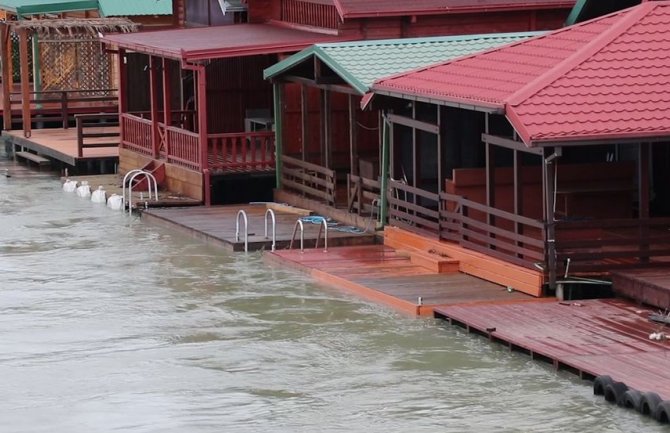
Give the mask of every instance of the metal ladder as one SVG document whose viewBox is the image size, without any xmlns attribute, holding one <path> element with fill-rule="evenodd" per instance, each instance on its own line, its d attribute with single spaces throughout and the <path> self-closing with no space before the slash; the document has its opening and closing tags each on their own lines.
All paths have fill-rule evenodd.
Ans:
<svg viewBox="0 0 670 433">
<path fill-rule="evenodd" d="M 264 220 L 264 231 L 265 239 L 268 239 L 268 215 L 270 215 L 272 223 L 272 240 L 271 251 L 275 251 L 276 247 L 276 219 L 275 212 L 271 209 L 267 209 L 265 213 Z"/>
<path fill-rule="evenodd" d="M 248 253 L 248 217 L 245 210 L 239 210 L 236 216 L 236 224 L 235 241 L 239 243 L 240 237 L 240 216 L 244 224 L 244 251 Z M 268 217 L 269 215 L 272 223 L 271 227 L 272 229 L 272 239 L 271 250 L 275 252 L 276 246 L 276 219 L 275 212 L 271 209 L 267 209 L 264 216 L 264 231 L 265 239 L 269 239 L 268 234 Z"/>
<path fill-rule="evenodd" d="M 144 175 L 147 179 L 148 184 L 149 200 L 153 199 L 158 201 L 158 195 L 157 182 L 155 176 L 151 173 L 142 169 L 134 169 L 126 173 L 123 179 L 122 186 L 122 196 L 124 204 L 127 203 L 129 216 L 132 214 L 132 184 L 135 178 L 139 176 Z M 126 181 L 128 181 L 128 198 L 126 201 Z M 152 197 L 152 185 L 153 187 L 154 194 Z"/>
<path fill-rule="evenodd" d="M 321 221 L 321 223 L 314 248 L 317 250 L 322 233 L 324 233 L 324 252 L 327 252 L 328 248 L 328 227 L 326 219 L 323 217 L 318 217 Z M 294 226 L 293 234 L 289 245 L 289 249 L 292 249 L 297 231 L 300 227 L 300 250 L 302 254 L 304 251 L 304 227 L 303 220 L 299 218 Z"/>
</svg>

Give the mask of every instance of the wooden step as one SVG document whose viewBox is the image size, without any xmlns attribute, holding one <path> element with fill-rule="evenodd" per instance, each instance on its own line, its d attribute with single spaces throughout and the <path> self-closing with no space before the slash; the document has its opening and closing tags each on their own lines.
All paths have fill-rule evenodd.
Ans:
<svg viewBox="0 0 670 433">
<path fill-rule="evenodd" d="M 434 250 L 425 251 L 416 249 L 405 249 L 403 250 L 396 250 L 396 253 L 401 256 L 409 257 L 411 263 L 425 268 L 433 272 L 441 274 L 458 273 L 459 271 L 459 261 L 455 259 L 439 253 Z"/>
<path fill-rule="evenodd" d="M 41 166 L 46 165 L 50 165 L 50 161 L 49 159 L 33 153 L 26 151 L 15 151 L 15 156 L 31 161 Z"/>
<path fill-rule="evenodd" d="M 428 251 L 432 250 L 452 258 L 459 262 L 459 271 L 537 297 L 542 296 L 542 288 L 544 281 L 544 276 L 541 272 L 523 267 L 462 247 L 458 244 L 425 237 L 396 227 L 386 226 L 384 233 L 384 245 L 401 250 L 419 250 Z"/>
</svg>

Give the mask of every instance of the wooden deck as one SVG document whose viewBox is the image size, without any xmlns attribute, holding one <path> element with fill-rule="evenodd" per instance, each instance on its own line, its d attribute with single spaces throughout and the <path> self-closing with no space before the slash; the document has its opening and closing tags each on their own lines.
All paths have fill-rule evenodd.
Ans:
<svg viewBox="0 0 670 433">
<path fill-rule="evenodd" d="M 615 381 L 620 381 L 639 391 L 654 391 L 664 399 L 670 399 L 670 346 L 667 340 L 653 341 L 648 338 L 652 332 L 661 332 L 666 328 L 648 320 L 648 316 L 655 311 L 624 300 L 607 299 L 572 302 L 544 302 L 511 304 L 459 305 L 435 308 L 435 315 L 508 345 L 511 349 L 529 353 L 533 358 L 551 361 L 556 368 L 567 369 L 587 378 L 608 374 Z"/>
<path fill-rule="evenodd" d="M 31 138 L 25 138 L 21 130 L 1 132 L 3 138 L 12 142 L 14 146 L 29 150 L 38 154 L 64 163 L 71 166 L 76 166 L 79 161 L 98 161 L 103 160 L 118 161 L 119 152 L 117 147 L 84 148 L 82 157 L 78 157 L 77 129 L 73 128 L 64 129 L 58 128 L 51 128 L 47 129 L 33 129 Z M 109 142 L 109 137 L 89 138 L 87 143 L 92 144 Z M 100 133 L 119 132 L 119 127 L 99 127 Z"/>
<path fill-rule="evenodd" d="M 613 290 L 617 295 L 664 310 L 670 309 L 670 264 L 666 267 L 659 267 L 644 269 L 635 269 L 619 271 L 612 273 Z"/>
<path fill-rule="evenodd" d="M 243 235 L 239 241 L 235 241 L 236 217 L 239 210 L 244 210 L 248 217 L 248 246 L 250 250 L 271 250 L 271 223 L 268 217 L 268 239 L 264 235 L 264 218 L 267 208 L 265 204 L 251 205 L 239 205 L 161 209 L 150 209 L 142 212 L 142 218 L 152 222 L 179 228 L 197 238 L 238 251 L 244 251 Z M 347 245 L 371 244 L 376 242 L 376 235 L 369 233 L 353 233 L 340 230 L 346 230 L 346 226 L 338 225 L 328 229 L 328 247 Z M 276 210 L 276 249 L 288 248 L 298 216 L 287 207 L 287 211 Z M 306 249 L 313 249 L 319 230 L 320 225 L 305 222 L 304 227 L 304 245 Z M 297 234 L 294 248 L 299 250 L 299 234 Z M 324 241 L 322 237 L 318 251 L 323 251 Z M 316 254 L 312 251 L 306 250 L 305 254 Z M 240 218 L 241 233 L 243 233 L 243 224 Z"/>
<path fill-rule="evenodd" d="M 424 265 L 413 263 L 412 258 L 401 251 L 382 245 L 346 247 L 328 249 L 327 253 L 320 251 L 308 251 L 303 253 L 293 250 L 282 250 L 264 255 L 268 260 L 291 266 L 309 274 L 319 281 L 338 288 L 352 292 L 366 299 L 387 305 L 410 314 L 423 315 L 432 315 L 434 308 L 445 305 L 456 304 L 538 301 L 525 294 L 515 291 L 508 291 L 505 287 L 461 273 L 456 272 L 441 274 Z"/>
</svg>

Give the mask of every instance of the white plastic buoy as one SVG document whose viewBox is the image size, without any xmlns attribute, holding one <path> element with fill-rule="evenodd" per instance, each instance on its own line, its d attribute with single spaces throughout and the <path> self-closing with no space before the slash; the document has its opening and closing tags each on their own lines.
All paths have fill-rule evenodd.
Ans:
<svg viewBox="0 0 670 433">
<path fill-rule="evenodd" d="M 108 198 L 107 203 L 107 207 L 108 207 L 114 210 L 121 210 L 123 207 L 123 197 L 117 194 L 113 194 Z"/>
<path fill-rule="evenodd" d="M 91 196 L 90 186 L 89 186 L 87 181 L 82 181 L 82 185 L 76 188 L 76 192 L 78 196 L 83 198 L 87 198 Z"/>
<path fill-rule="evenodd" d="M 63 191 L 68 192 L 75 192 L 78 182 L 73 180 L 67 180 L 67 178 L 63 185 Z"/>
<path fill-rule="evenodd" d="M 91 201 L 95 203 L 106 203 L 106 193 L 102 186 L 99 186 L 98 189 L 93 192 L 91 196 Z"/>
</svg>

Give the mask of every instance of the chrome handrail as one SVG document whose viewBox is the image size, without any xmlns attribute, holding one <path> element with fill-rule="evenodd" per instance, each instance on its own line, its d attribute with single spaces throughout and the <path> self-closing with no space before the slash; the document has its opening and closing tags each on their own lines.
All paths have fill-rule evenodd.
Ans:
<svg viewBox="0 0 670 433">
<path fill-rule="evenodd" d="M 322 227 L 324 230 L 324 252 L 327 252 L 328 248 L 328 227 L 326 218 L 322 217 L 320 217 L 322 223 L 320 226 L 315 245 L 315 249 L 317 249 L 322 232 Z"/>
<path fill-rule="evenodd" d="M 129 186 L 128 201 L 128 205 L 129 215 L 133 214 L 132 213 L 132 184 L 134 180 L 137 176 L 144 175 L 147 179 L 148 184 L 149 200 L 153 199 L 152 198 L 152 184 L 155 194 L 154 200 L 158 200 L 157 180 L 154 175 L 144 170 L 137 172 L 130 177 Z M 124 199 L 125 201 L 125 194 Z M 125 188 L 125 182 L 124 185 Z"/>
<path fill-rule="evenodd" d="M 235 241 L 239 243 L 240 231 L 240 216 L 244 217 L 243 218 L 244 224 L 244 251 L 248 253 L 248 220 L 246 212 L 243 210 L 239 210 L 236 217 L 236 228 Z"/>
<path fill-rule="evenodd" d="M 304 251 L 304 225 L 302 220 L 298 219 L 296 222 L 290 244 L 289 245 L 289 249 L 292 249 L 298 227 L 300 227 L 300 249 L 302 254 Z"/>
<path fill-rule="evenodd" d="M 271 217 L 272 223 L 272 240 L 271 251 L 275 251 L 276 247 L 276 221 L 275 212 L 271 209 L 267 209 L 265 213 L 264 222 L 265 232 L 264 230 L 265 235 L 265 239 L 268 239 L 268 215 L 272 216 Z"/>
</svg>

